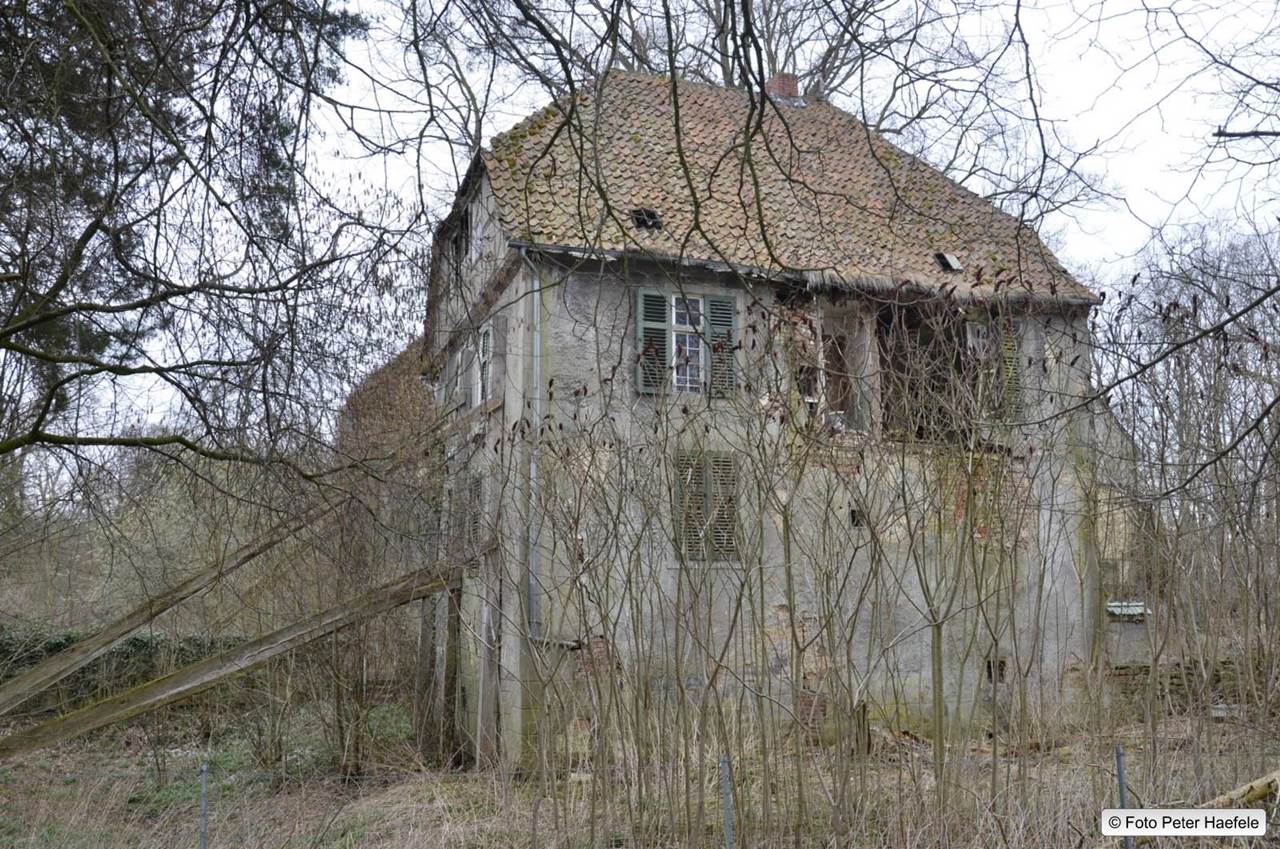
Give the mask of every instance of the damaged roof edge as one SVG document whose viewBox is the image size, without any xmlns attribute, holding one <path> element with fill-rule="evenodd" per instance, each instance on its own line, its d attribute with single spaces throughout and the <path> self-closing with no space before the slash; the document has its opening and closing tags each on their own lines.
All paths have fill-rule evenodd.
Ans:
<svg viewBox="0 0 1280 849">
<path fill-rule="evenodd" d="M 665 264 L 673 264 L 748 277 L 779 284 L 800 285 L 812 292 L 837 291 L 878 295 L 907 293 L 925 296 L 936 296 L 947 291 L 948 286 L 914 281 L 895 281 L 886 276 L 866 275 L 846 279 L 826 270 L 809 271 L 769 269 L 686 255 L 670 254 L 640 249 L 622 250 L 594 248 L 511 239 L 508 244 L 514 248 L 579 259 L 607 261 L 640 260 Z M 1097 296 L 1045 295 L 1009 287 L 1000 292 L 982 293 L 950 293 L 957 301 L 968 302 L 998 301 L 1016 304 L 1022 303 L 1039 306 L 1090 307 L 1100 304 L 1103 300 Z"/>
</svg>

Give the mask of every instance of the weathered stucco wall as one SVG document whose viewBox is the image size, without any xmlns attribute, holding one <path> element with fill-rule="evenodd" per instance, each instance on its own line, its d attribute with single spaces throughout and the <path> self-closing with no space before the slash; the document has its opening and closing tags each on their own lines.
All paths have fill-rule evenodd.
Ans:
<svg viewBox="0 0 1280 849">
<path fill-rule="evenodd" d="M 868 700 L 876 720 L 909 726 L 928 724 L 936 677 L 930 651 L 938 638 L 947 721 L 1001 722 L 1018 702 L 1052 714 L 1060 704 L 1067 670 L 1089 663 L 1097 591 L 1088 502 L 1078 471 L 1083 433 L 1069 433 L 1074 417 L 1025 428 L 1008 452 L 975 451 L 954 445 L 915 445 L 807 427 L 797 407 L 786 341 L 776 322 L 773 291 L 748 291 L 721 274 L 670 276 L 655 267 L 566 268 L 530 260 L 493 311 L 502 391 L 490 406 L 466 411 L 456 440 L 454 481 L 476 474 L 485 480 L 485 521 L 494 528 L 491 570 L 474 558 L 463 579 L 463 707 L 474 735 L 489 689 L 506 750 L 535 731 L 534 721 L 563 722 L 592 709 L 585 681 L 603 669 L 667 697 L 686 697 L 713 682 L 720 691 L 764 694 L 776 713 L 792 710 L 798 691 L 826 694 L 838 705 Z M 696 395 L 641 396 L 635 392 L 634 293 L 637 286 L 738 298 L 740 391 L 725 400 Z M 729 562 L 681 561 L 673 549 L 672 460 L 677 449 L 730 451 L 738 469 L 739 558 Z M 1026 421 L 1040 421 L 1082 394 L 1088 370 L 1082 317 L 1029 313 L 1023 320 L 1018 355 L 1026 361 Z M 538 485 L 530 499 L 530 462 L 536 444 Z"/>
</svg>

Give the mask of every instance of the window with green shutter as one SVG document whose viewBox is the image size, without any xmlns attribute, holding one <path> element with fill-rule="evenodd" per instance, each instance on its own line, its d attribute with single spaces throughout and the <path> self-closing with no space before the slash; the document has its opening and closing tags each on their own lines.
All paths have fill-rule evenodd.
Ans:
<svg viewBox="0 0 1280 849">
<path fill-rule="evenodd" d="M 734 456 L 730 452 L 683 450 L 676 452 L 673 515 L 676 548 L 690 561 L 724 561 L 737 559 L 736 533 L 737 529 L 737 471 Z"/>
<path fill-rule="evenodd" d="M 652 394 L 666 390 L 671 358 L 670 353 L 670 337 L 671 329 L 668 297 L 663 293 L 640 289 L 636 294 L 636 384 L 638 392 Z"/>
<path fill-rule="evenodd" d="M 1008 438 L 990 429 L 989 425 L 1020 423 L 1024 418 L 1024 389 L 1020 357 L 1020 322 L 996 311 L 971 311 L 968 317 L 930 303 L 884 306 L 878 311 L 877 332 L 879 345 L 881 413 L 885 432 L 895 437 L 946 443 L 965 442 L 976 433 L 985 440 L 999 441 Z"/>
<path fill-rule="evenodd" d="M 737 333 L 736 302 L 732 296 L 693 296 L 681 294 L 672 296 L 652 290 L 639 290 L 636 294 L 636 385 L 639 392 L 649 394 L 665 391 L 686 392 L 709 392 L 718 397 L 730 397 L 737 389 L 736 358 Z"/>
<path fill-rule="evenodd" d="M 718 397 L 729 397 L 736 391 L 736 308 L 735 299 L 731 297 L 707 297 L 707 332 L 710 351 L 709 386 L 712 395 Z"/>
<path fill-rule="evenodd" d="M 1018 423 L 1022 418 L 1022 404 L 1023 390 L 1019 360 L 1020 328 L 1019 323 L 996 316 L 987 319 L 967 322 L 967 355 L 977 366 L 975 392 L 984 402 L 983 414 L 995 420 Z"/>
</svg>

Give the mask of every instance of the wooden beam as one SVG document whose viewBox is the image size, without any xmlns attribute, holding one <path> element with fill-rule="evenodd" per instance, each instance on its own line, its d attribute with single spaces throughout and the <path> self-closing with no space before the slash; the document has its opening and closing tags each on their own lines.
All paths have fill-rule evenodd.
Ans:
<svg viewBox="0 0 1280 849">
<path fill-rule="evenodd" d="M 345 626 L 424 597 L 447 586 L 448 570 L 438 565 L 419 570 L 292 625 L 97 703 L 0 739 L 0 759 L 10 758 L 67 740 L 87 732 L 128 719 L 208 690 L 287 651 L 328 635 Z"/>
</svg>

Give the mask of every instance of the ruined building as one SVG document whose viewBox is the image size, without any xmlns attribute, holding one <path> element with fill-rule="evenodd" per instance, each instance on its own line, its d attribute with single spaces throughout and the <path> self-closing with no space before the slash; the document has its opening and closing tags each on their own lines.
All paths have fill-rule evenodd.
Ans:
<svg viewBox="0 0 1280 849">
<path fill-rule="evenodd" d="M 552 745 L 595 746 L 602 722 L 652 734 L 714 704 L 718 720 L 808 728 L 817 740 L 859 733 L 867 723 L 939 731 L 961 723 L 1006 723 L 1068 716 L 1079 676 L 1098 663 L 1105 605 L 1091 510 L 1091 423 L 1077 410 L 1091 383 L 1087 320 L 1098 296 L 1072 279 L 1031 229 L 834 106 L 804 99 L 786 75 L 753 92 L 616 71 L 502 133 L 475 159 L 437 236 L 430 287 L 426 375 L 449 418 L 438 554 L 458 565 L 454 589 L 430 605 L 424 635 L 438 721 L 480 763 L 517 762 Z"/>
</svg>

